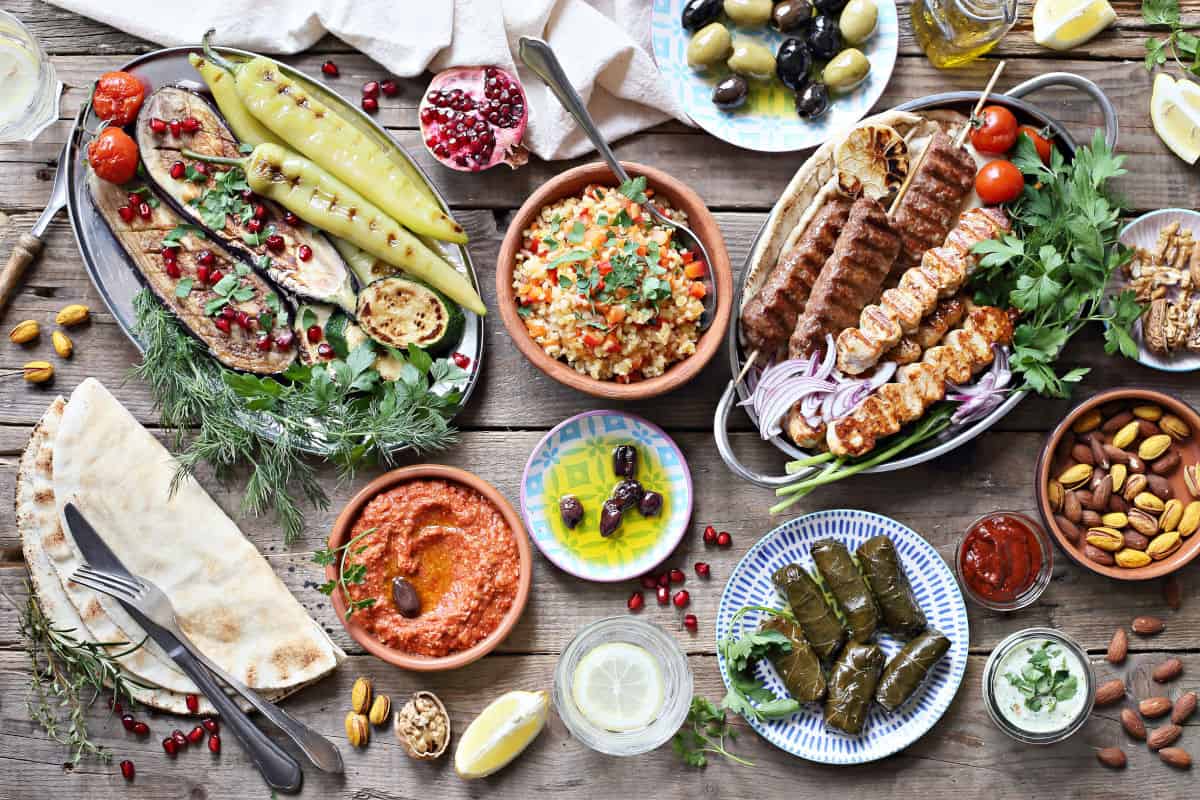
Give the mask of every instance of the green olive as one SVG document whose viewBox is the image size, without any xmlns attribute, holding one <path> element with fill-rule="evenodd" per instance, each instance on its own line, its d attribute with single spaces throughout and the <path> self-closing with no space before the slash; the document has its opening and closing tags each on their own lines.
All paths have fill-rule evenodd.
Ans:
<svg viewBox="0 0 1200 800">
<path fill-rule="evenodd" d="M 876 27 L 878 14 L 877 6 L 875 0 L 850 0 L 842 11 L 839 22 L 840 32 L 845 43 L 852 45 L 860 44 L 868 39 L 873 33 Z"/>
<path fill-rule="evenodd" d="M 763 44 L 751 39 L 739 39 L 734 45 L 733 52 L 726 62 L 730 70 L 743 76 L 760 80 L 768 80 L 774 75 L 776 64 L 775 57 Z"/>
<path fill-rule="evenodd" d="M 765 25 L 771 18 L 774 4 L 772 0 L 724 0 L 723 7 L 725 14 L 737 25 L 747 27 Z"/>
<path fill-rule="evenodd" d="M 687 61 L 690 66 L 696 69 L 702 69 L 717 63 L 729 56 L 731 51 L 732 42 L 730 33 L 722 24 L 714 22 L 697 31 L 692 37 L 687 47 Z"/>
<path fill-rule="evenodd" d="M 832 91 L 848 91 L 862 82 L 867 76 L 870 70 L 870 63 L 861 51 L 853 48 L 848 48 L 839 53 L 825 65 L 822 74 L 822 79 Z"/>
</svg>

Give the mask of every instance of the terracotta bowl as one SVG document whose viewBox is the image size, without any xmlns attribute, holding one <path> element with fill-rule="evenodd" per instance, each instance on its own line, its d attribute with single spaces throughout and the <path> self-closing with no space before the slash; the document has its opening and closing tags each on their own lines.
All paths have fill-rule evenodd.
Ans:
<svg viewBox="0 0 1200 800">
<path fill-rule="evenodd" d="M 1149 389 L 1121 388 L 1098 393 L 1076 406 L 1049 435 L 1037 462 L 1035 490 L 1038 506 L 1047 528 L 1062 550 L 1077 563 L 1099 574 L 1120 580 L 1136 581 L 1154 579 L 1174 572 L 1193 560 L 1200 552 L 1200 532 L 1183 539 L 1181 547 L 1168 557 L 1140 568 L 1131 569 L 1100 564 L 1088 558 L 1080 545 L 1073 544 L 1056 523 L 1047 494 L 1048 481 L 1074 462 L 1063 440 L 1074 435 L 1070 429 L 1075 421 L 1091 409 L 1117 401 L 1127 401 L 1131 405 L 1143 402 L 1156 404 L 1183 420 L 1191 428 L 1191 437 L 1183 442 L 1173 442 L 1172 447 L 1180 452 L 1182 463 L 1166 476 L 1170 482 L 1174 495 L 1186 505 L 1193 499 L 1184 480 L 1182 467 L 1200 462 L 1200 415 L 1188 405 L 1170 396 Z"/>
<path fill-rule="evenodd" d="M 341 591 L 334 591 L 332 601 L 339 619 L 349 634 L 370 653 L 398 667 L 416 671 L 441 671 L 459 668 L 477 660 L 495 648 L 509 633 L 523 612 L 529 595 L 532 573 L 532 556 L 528 537 L 519 515 L 501 493 L 490 484 L 474 474 L 450 466 L 422 464 L 389 471 L 368 484 L 349 502 L 336 519 L 329 542 L 331 550 L 344 544 L 361 510 L 373 497 L 400 484 L 417 479 L 441 479 L 461 484 L 478 492 L 497 508 L 512 532 L 517 545 L 520 564 L 517 592 L 513 604 L 497 628 L 490 634 L 471 648 L 443 657 L 431 657 L 411 654 L 384 644 L 358 623 L 355 617 L 345 618 L 346 602 Z M 326 577 L 330 580 L 337 580 L 337 564 L 326 566 Z"/>
<path fill-rule="evenodd" d="M 699 337 L 695 354 L 672 365 L 660 376 L 629 384 L 620 384 L 611 380 L 598 380 L 577 371 L 564 361 L 552 358 L 530 337 L 517 311 L 518 304 L 512 286 L 515 259 L 522 243 L 523 233 L 545 206 L 580 192 L 590 183 L 616 187 L 618 183 L 606 164 L 596 163 L 575 167 L 552 178 L 527 199 L 510 224 L 502 244 L 497 263 L 496 280 L 500 315 L 518 349 L 542 372 L 561 383 L 594 396 L 619 400 L 635 400 L 657 396 L 684 385 L 699 373 L 721 346 L 730 319 L 733 301 L 732 272 L 724 241 L 715 219 L 697 194 L 678 180 L 655 168 L 631 162 L 621 162 L 632 176 L 646 176 L 650 187 L 674 207 L 686 213 L 688 226 L 702 241 L 711 259 L 710 271 L 718 295 L 712 325 Z"/>
</svg>

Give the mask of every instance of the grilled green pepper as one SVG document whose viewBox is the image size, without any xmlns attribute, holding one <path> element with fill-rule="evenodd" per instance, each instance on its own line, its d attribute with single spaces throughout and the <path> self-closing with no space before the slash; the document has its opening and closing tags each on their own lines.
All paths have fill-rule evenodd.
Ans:
<svg viewBox="0 0 1200 800">
<path fill-rule="evenodd" d="M 246 159 L 217 158 L 184 150 L 184 155 L 190 158 L 241 167 L 252 190 L 280 204 L 311 224 L 358 247 L 436 288 L 464 307 L 482 316 L 487 312 L 482 300 L 467 278 L 430 249 L 415 236 L 353 189 L 311 161 L 278 145 L 266 143 L 258 145 Z"/>
<path fill-rule="evenodd" d="M 232 75 L 224 69 L 197 53 L 191 53 L 188 57 L 190 63 L 202 76 L 223 116 L 238 140 L 253 146 L 266 142 L 283 145 L 283 141 L 251 115 L 242 103 L 237 93 Z"/>
</svg>

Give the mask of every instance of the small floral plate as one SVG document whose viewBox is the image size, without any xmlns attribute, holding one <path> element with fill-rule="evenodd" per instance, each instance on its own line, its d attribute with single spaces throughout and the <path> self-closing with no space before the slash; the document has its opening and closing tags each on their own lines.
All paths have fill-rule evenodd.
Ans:
<svg viewBox="0 0 1200 800">
<path fill-rule="evenodd" d="M 551 562 L 568 573 L 587 580 L 613 582 L 637 577 L 651 571 L 673 551 L 687 530 L 693 507 L 693 488 L 688 465 L 676 444 L 657 426 L 637 416 L 612 410 L 595 410 L 573 416 L 551 429 L 532 451 L 521 481 L 521 512 L 534 543 Z M 620 479 L 614 475 L 612 457 L 615 446 L 634 445 L 638 455 L 636 476 L 647 491 L 656 491 L 664 497 L 660 514 L 644 518 L 635 507 L 625 513 L 621 527 L 609 538 L 599 534 L 600 508 Z M 559 509 L 559 498 L 569 494 L 577 496 L 584 508 L 584 518 L 573 530 L 564 526 Z"/>
<path fill-rule="evenodd" d="M 851 91 L 831 96 L 829 110 L 816 120 L 804 120 L 795 112 L 795 94 L 776 79 L 766 83 L 751 81 L 751 93 L 745 106 L 732 111 L 722 111 L 712 103 L 711 96 L 715 84 L 729 73 L 724 67 L 703 72 L 693 71 L 686 62 L 686 51 L 692 33 L 681 26 L 681 11 L 688 0 L 654 0 L 651 25 L 651 37 L 655 58 L 660 71 L 680 105 L 696 124 L 714 136 L 743 148 L 764 152 L 788 152 L 819 146 L 832 136 L 847 129 L 866 115 L 880 98 L 892 74 L 898 50 L 898 19 L 895 0 L 877 0 L 878 18 L 876 30 L 866 42 L 858 46 L 870 63 L 871 69 L 866 80 Z M 767 26 L 752 29 L 735 27 L 723 16 L 721 22 L 730 28 L 734 38 L 754 38 L 775 53 L 788 34 L 782 34 Z"/>
</svg>

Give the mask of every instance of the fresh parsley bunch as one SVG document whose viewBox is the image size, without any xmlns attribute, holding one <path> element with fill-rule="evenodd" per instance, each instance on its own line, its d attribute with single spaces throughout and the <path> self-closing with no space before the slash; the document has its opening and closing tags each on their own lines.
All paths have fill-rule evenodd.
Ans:
<svg viewBox="0 0 1200 800">
<path fill-rule="evenodd" d="M 1183 69 L 1196 75 L 1200 75 L 1200 38 L 1184 29 L 1181 20 L 1181 13 L 1178 0 L 1143 0 L 1142 13 L 1145 23 L 1150 26 L 1166 26 L 1171 30 L 1165 39 L 1151 37 L 1146 39 L 1145 44 L 1146 51 L 1145 62 L 1147 70 L 1151 70 L 1166 63 L 1168 55 Z"/>
</svg>

